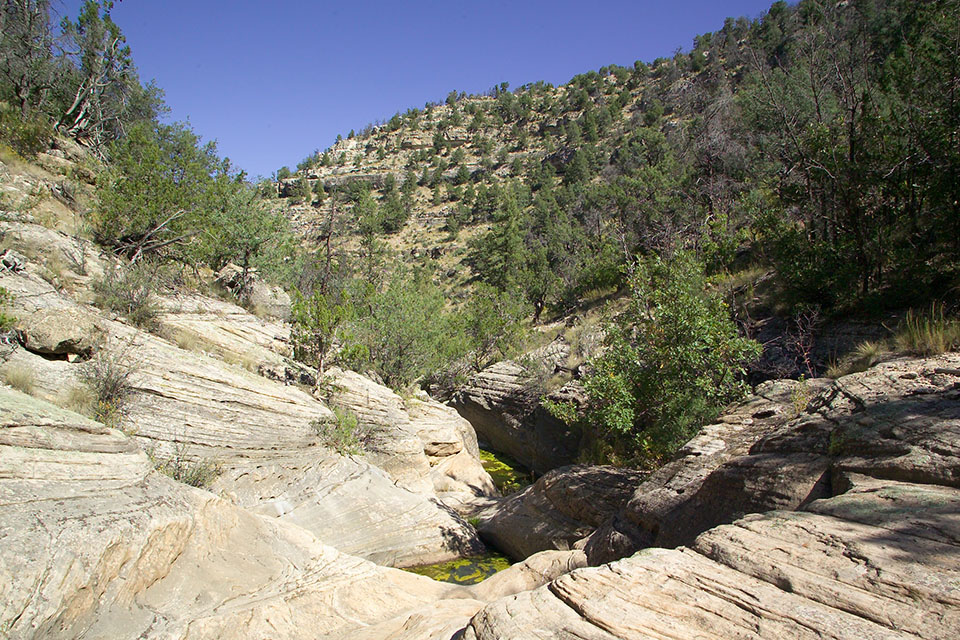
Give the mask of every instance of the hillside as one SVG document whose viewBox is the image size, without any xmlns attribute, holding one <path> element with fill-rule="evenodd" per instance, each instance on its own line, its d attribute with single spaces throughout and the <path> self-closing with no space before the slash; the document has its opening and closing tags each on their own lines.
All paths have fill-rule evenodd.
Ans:
<svg viewBox="0 0 960 640">
<path fill-rule="evenodd" d="M 759 20 L 729 19 L 718 31 L 697 36 L 691 50 L 631 67 L 610 66 L 576 76 L 560 88 L 537 82 L 512 91 L 504 84 L 483 95 L 450 94 L 444 104 L 428 104 L 373 124 L 302 160 L 292 176 L 286 167 L 278 171 L 280 206 L 309 244 L 328 237 L 354 251 L 363 235 L 381 236 L 405 263 L 428 267 L 449 296 L 462 299 L 476 280 L 518 290 L 536 310 L 569 311 L 593 294 L 623 286 L 621 271 L 639 254 L 694 250 L 712 274 L 773 269 L 780 309 L 816 305 L 826 313 L 872 310 L 924 303 L 958 286 L 950 256 L 956 256 L 956 193 L 938 177 L 956 171 L 956 156 L 944 137 L 956 127 L 956 105 L 950 97 L 955 74 L 938 63 L 952 58 L 950 8 L 893 1 L 835 4 L 810 1 L 791 6 L 779 1 Z"/>
</svg>

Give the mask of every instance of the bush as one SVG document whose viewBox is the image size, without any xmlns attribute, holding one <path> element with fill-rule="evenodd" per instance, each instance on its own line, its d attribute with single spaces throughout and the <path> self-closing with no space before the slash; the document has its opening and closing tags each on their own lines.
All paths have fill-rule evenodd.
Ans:
<svg viewBox="0 0 960 640">
<path fill-rule="evenodd" d="M 23 156 L 32 156 L 48 148 L 53 132 L 49 122 L 42 116 L 25 120 L 19 115 L 18 111 L 5 102 L 0 102 L 0 140 L 7 144 L 18 153 Z"/>
<path fill-rule="evenodd" d="M 203 488 L 209 486 L 221 472 L 221 466 L 212 460 L 200 460 L 192 461 L 187 459 L 185 455 L 185 449 L 184 445 L 178 445 L 173 455 L 164 460 L 155 457 L 153 453 L 148 450 L 148 455 L 153 463 L 156 470 L 179 482 L 198 488 Z"/>
<path fill-rule="evenodd" d="M 347 409 L 333 408 L 334 418 L 318 419 L 311 423 L 323 446 L 334 449 L 341 455 L 360 454 L 371 439 L 371 434 L 369 430 L 359 425 L 358 417 Z"/>
<path fill-rule="evenodd" d="M 605 351 L 591 362 L 591 371 L 584 379 L 588 400 L 582 424 L 593 430 L 596 438 L 611 445 L 618 457 L 643 462 L 654 462 L 671 455 L 726 404 L 742 396 L 748 388 L 743 380 L 745 364 L 759 355 L 759 344 L 740 336 L 720 297 L 707 290 L 702 265 L 688 254 L 680 253 L 670 261 L 655 257 L 639 261 L 628 281 L 630 292 L 629 307 L 608 328 Z M 569 416 L 569 407 L 554 408 L 554 414 Z"/>
<path fill-rule="evenodd" d="M 948 316 L 943 305 L 934 303 L 927 314 L 909 310 L 895 339 L 896 345 L 899 349 L 915 355 L 927 356 L 940 354 L 960 347 L 960 319 Z"/>
<path fill-rule="evenodd" d="M 449 363 L 459 359 L 467 350 L 463 333 L 457 325 L 457 318 L 444 312 L 445 301 L 441 292 L 425 275 L 398 271 L 381 291 L 371 290 L 354 296 L 355 306 L 359 313 L 350 327 L 351 335 L 341 356 L 352 369 L 359 371 L 374 370 L 390 388 L 402 389 L 419 379 L 443 368 Z"/>
<path fill-rule="evenodd" d="M 158 309 L 153 300 L 153 292 L 155 287 L 156 271 L 155 265 L 143 262 L 123 268 L 105 270 L 103 277 L 93 282 L 93 288 L 95 296 L 94 303 L 101 308 L 119 313 L 134 325 L 142 328 L 149 329 L 155 326 Z"/>
<path fill-rule="evenodd" d="M 12 297 L 8 290 L 3 287 L 0 287 L 0 333 L 11 331 L 16 321 L 16 318 L 6 312 L 6 308 L 12 300 Z"/>
<path fill-rule="evenodd" d="M 78 377 L 81 383 L 92 394 L 91 418 L 113 428 L 119 427 L 126 410 L 129 397 L 132 391 L 131 378 L 137 370 L 128 356 L 125 349 L 117 351 L 102 350 L 80 367 Z"/>
</svg>

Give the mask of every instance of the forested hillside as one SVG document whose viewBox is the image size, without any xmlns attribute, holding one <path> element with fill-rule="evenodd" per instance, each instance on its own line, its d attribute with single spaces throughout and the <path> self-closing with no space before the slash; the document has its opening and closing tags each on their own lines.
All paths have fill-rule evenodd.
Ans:
<svg viewBox="0 0 960 640">
<path fill-rule="evenodd" d="M 730 19 L 716 32 L 696 37 L 692 51 L 628 67 L 611 66 L 577 76 L 561 88 L 538 83 L 510 91 L 504 84 L 479 97 L 451 92 L 445 102 L 397 114 L 303 160 L 291 178 L 286 167 L 279 171 L 281 195 L 302 205 L 292 211 L 325 237 L 341 215 L 363 236 L 386 237 L 414 229 L 432 229 L 441 218 L 448 237 L 431 236 L 428 242 L 464 246 L 471 275 L 502 288 L 517 285 L 537 315 L 543 307 L 568 308 L 589 291 L 622 285 L 624 268 L 639 254 L 670 253 L 681 248 L 694 250 L 712 272 L 735 269 L 746 261 L 774 266 L 791 304 L 815 303 L 828 308 L 923 302 L 957 284 L 951 263 L 960 242 L 958 199 L 957 4 L 953 2 L 805 2 L 792 5 L 778 1 L 760 20 Z"/>
</svg>

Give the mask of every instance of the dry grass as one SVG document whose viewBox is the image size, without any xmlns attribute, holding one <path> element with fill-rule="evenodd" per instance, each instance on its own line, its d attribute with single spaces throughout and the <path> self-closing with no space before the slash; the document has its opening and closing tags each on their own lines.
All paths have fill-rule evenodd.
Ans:
<svg viewBox="0 0 960 640">
<path fill-rule="evenodd" d="M 88 388 L 84 386 L 73 386 L 61 393 L 61 397 L 57 404 L 65 409 L 78 413 L 82 415 L 92 416 L 95 402 L 95 398 L 93 392 Z"/>
<path fill-rule="evenodd" d="M 830 364 L 825 373 L 826 377 L 837 378 L 842 376 L 864 371 L 881 361 L 883 357 L 889 353 L 889 349 L 884 341 L 867 341 L 858 345 L 856 349 L 841 360 Z"/>
<path fill-rule="evenodd" d="M 914 355 L 925 356 L 935 355 L 960 348 L 960 320 L 948 314 L 943 305 L 934 303 L 928 312 L 917 312 L 909 310 L 899 330 L 894 339 L 897 349 Z"/>
<path fill-rule="evenodd" d="M 24 366 L 18 365 L 11 365 L 4 368 L 0 374 L 6 384 L 24 393 L 33 395 L 35 380 L 33 372 Z"/>
</svg>

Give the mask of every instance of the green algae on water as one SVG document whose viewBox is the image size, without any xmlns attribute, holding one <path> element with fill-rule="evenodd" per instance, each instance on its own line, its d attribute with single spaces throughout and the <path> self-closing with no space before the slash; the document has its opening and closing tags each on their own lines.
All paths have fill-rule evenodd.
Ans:
<svg viewBox="0 0 960 640">
<path fill-rule="evenodd" d="M 491 477 L 496 487 L 505 495 L 519 491 L 532 483 L 531 474 L 521 465 L 507 456 L 482 449 L 480 449 L 480 457 L 483 467 Z"/>
<path fill-rule="evenodd" d="M 504 556 L 496 553 L 489 553 L 484 555 L 464 558 L 437 564 L 412 567 L 405 570 L 439 581 L 462 585 L 469 585 L 478 583 L 511 565 L 510 560 Z"/>
</svg>

